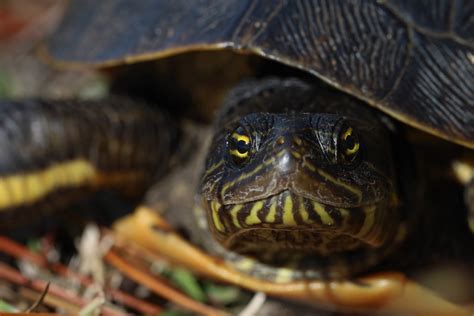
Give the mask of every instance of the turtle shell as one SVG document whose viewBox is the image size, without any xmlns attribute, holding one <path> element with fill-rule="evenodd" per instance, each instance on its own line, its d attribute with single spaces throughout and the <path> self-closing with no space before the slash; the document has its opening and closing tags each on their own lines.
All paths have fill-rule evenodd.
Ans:
<svg viewBox="0 0 474 316">
<path fill-rule="evenodd" d="M 410 125 L 467 147 L 474 148 L 474 22 L 474 2 L 463 0 L 439 0 L 434 2 L 426 0 L 331 1 L 319 0 L 297 1 L 202 0 L 190 5 L 188 1 L 144 0 L 140 1 L 112 0 L 95 1 L 91 0 L 72 1 L 62 24 L 43 51 L 58 64 L 66 65 L 102 67 L 155 59 L 187 51 L 229 49 L 243 53 L 251 53 L 307 71 L 338 88 L 363 100 L 369 104 Z"/>
</svg>

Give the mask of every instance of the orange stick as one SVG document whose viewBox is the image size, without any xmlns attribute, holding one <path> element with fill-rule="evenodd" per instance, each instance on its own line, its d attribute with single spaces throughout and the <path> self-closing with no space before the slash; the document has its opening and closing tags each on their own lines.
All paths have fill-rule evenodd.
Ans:
<svg viewBox="0 0 474 316">
<path fill-rule="evenodd" d="M 141 271 L 127 263 L 127 262 L 118 256 L 115 252 L 111 250 L 105 256 L 105 260 L 110 264 L 115 267 L 131 279 L 147 287 L 154 292 L 187 309 L 194 312 L 205 315 L 227 315 L 222 311 L 200 303 L 193 300 L 167 285 L 163 282 L 145 272 Z"/>
</svg>

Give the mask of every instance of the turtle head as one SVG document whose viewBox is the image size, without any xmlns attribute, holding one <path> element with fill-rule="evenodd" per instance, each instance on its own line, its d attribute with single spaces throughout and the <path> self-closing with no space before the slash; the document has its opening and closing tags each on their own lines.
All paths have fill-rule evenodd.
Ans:
<svg viewBox="0 0 474 316">
<path fill-rule="evenodd" d="M 398 207 L 396 187 L 389 135 L 374 117 L 368 121 L 355 116 L 313 111 L 303 112 L 286 111 L 278 113 L 259 112 L 246 114 L 216 133 L 208 156 L 205 173 L 202 179 L 203 197 L 209 226 L 215 238 L 226 248 L 242 254 L 270 258 L 281 257 L 310 256 L 323 258 L 343 256 L 361 252 L 380 252 L 393 244 L 402 221 Z"/>
</svg>

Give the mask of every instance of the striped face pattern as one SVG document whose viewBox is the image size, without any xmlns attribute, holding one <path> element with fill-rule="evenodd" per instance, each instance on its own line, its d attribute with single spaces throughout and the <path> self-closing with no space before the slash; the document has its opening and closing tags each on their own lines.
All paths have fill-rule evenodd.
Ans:
<svg viewBox="0 0 474 316">
<path fill-rule="evenodd" d="M 229 111 L 239 118 L 225 120 L 221 118 L 222 125 L 218 128 L 213 140 L 202 179 L 202 199 L 209 227 L 215 239 L 224 247 L 235 252 L 256 258 L 260 261 L 273 262 L 297 257 L 328 258 L 334 256 L 338 257 L 359 252 L 369 253 L 372 265 L 394 244 L 398 232 L 403 223 L 399 212 L 393 164 L 390 154 L 388 133 L 370 116 L 373 121 L 366 121 L 356 116 L 350 116 L 353 107 L 347 106 L 346 113 L 328 111 L 328 106 L 313 102 L 303 111 L 291 111 L 291 106 L 271 112 L 272 107 L 266 112 L 253 112 L 256 106 L 246 106 L 245 101 L 240 103 L 238 111 Z M 263 105 L 262 98 L 275 108 L 273 98 L 283 99 L 276 93 L 260 94 L 258 103 Z"/>
</svg>

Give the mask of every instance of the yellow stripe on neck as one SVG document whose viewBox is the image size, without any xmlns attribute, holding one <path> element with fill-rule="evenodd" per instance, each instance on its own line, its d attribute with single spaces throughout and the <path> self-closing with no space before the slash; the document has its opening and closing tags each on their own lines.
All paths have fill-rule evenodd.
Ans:
<svg viewBox="0 0 474 316">
<path fill-rule="evenodd" d="M 95 167 L 85 160 L 80 159 L 70 161 L 54 165 L 40 171 L 36 171 L 28 173 L 11 175 L 0 177 L 0 212 L 6 209 L 34 203 L 59 188 L 65 188 L 76 187 L 83 184 L 90 183 L 92 184 L 97 174 Z"/>
<path fill-rule="evenodd" d="M 284 202 L 282 219 L 284 224 L 288 226 L 296 226 L 296 223 L 293 214 L 293 202 L 291 196 L 286 196 Z"/>
</svg>

